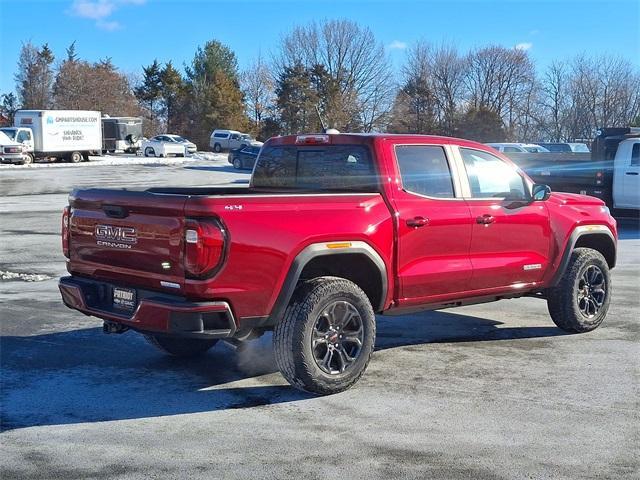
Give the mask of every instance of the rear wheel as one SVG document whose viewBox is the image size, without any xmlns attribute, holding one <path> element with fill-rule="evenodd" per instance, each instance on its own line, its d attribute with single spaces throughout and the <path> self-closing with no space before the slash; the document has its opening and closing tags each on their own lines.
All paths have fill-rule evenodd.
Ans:
<svg viewBox="0 0 640 480">
<path fill-rule="evenodd" d="M 213 148 L 214 152 L 219 153 L 222 151 L 221 145 L 219 143 L 215 143 Z"/>
<path fill-rule="evenodd" d="M 78 163 L 82 161 L 82 155 L 80 152 L 74 151 L 76 152 L 72 152 L 69 156 L 69 161 L 72 163 Z"/>
<path fill-rule="evenodd" d="M 319 394 L 331 394 L 345 390 L 355 384 L 365 371 L 374 348 L 375 336 L 375 317 L 369 300 L 363 291 L 351 281 L 335 277 L 320 277 L 300 284 L 284 316 L 275 327 L 273 338 L 276 361 L 283 376 L 296 388 Z"/>
<path fill-rule="evenodd" d="M 610 304 L 611 284 L 608 264 L 600 252 L 587 248 L 577 248 L 572 253 L 571 258 L 566 270 L 557 286 L 550 289 L 547 294 L 548 309 L 554 323 L 563 330 L 572 333 L 579 333 L 591 331 L 598 327 L 605 318 Z"/>
<path fill-rule="evenodd" d="M 159 335 L 145 334 L 147 341 L 163 352 L 173 356 L 185 358 L 198 356 L 205 353 L 217 343 L 218 339 L 199 339 L 183 338 Z"/>
</svg>

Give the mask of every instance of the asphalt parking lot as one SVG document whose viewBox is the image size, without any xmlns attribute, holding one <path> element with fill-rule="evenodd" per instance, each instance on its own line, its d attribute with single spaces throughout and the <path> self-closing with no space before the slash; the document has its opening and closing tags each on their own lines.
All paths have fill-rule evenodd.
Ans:
<svg viewBox="0 0 640 480">
<path fill-rule="evenodd" d="M 163 356 L 136 334 L 102 335 L 101 321 L 68 309 L 60 301 L 56 281 L 65 272 L 59 237 L 60 212 L 73 185 L 131 187 L 162 185 L 246 184 L 250 175 L 236 172 L 220 157 L 213 160 L 172 164 L 0 170 L 0 329 L 1 391 L 0 476 L 4 478 L 339 478 L 465 478 L 469 479 L 558 478 L 640 478 L 640 230 L 636 220 L 622 222 L 618 266 L 613 272 L 614 294 L 608 318 L 598 330 L 584 335 L 566 335 L 552 324 L 543 301 L 529 298 L 400 317 L 379 317 L 377 347 L 367 373 L 351 391 L 320 399 L 291 389 L 276 370 L 268 336 L 241 354 L 220 343 L 202 359 L 178 361 Z"/>
</svg>

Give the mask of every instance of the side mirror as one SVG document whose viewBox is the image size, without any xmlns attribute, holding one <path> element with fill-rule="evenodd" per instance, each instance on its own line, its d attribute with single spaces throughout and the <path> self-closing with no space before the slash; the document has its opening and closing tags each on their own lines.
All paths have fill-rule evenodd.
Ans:
<svg viewBox="0 0 640 480">
<path fill-rule="evenodd" d="M 551 193 L 551 189 L 548 185 L 540 184 L 534 184 L 532 190 L 532 199 L 535 201 L 546 201 L 550 197 Z"/>
</svg>

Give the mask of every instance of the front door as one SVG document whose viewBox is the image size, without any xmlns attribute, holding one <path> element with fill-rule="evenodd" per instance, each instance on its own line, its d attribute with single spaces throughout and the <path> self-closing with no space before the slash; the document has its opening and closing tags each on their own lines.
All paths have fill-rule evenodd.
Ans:
<svg viewBox="0 0 640 480">
<path fill-rule="evenodd" d="M 402 186 L 392 194 L 398 216 L 398 248 L 399 306 L 407 306 L 436 301 L 454 293 L 466 290 L 472 274 L 469 252 L 472 226 L 469 207 L 461 196 L 457 179 L 452 173 L 455 167 L 443 146 L 429 145 L 396 145 L 395 150 Z"/>
<path fill-rule="evenodd" d="M 547 207 L 542 201 L 528 202 L 530 195 L 528 184 L 513 165 L 496 156 L 482 150 L 460 147 L 459 151 L 468 181 L 468 190 L 465 194 L 473 222 L 470 258 L 473 268 L 473 273 L 470 283 L 470 290 L 499 289 L 511 290 L 521 288 L 541 280 L 549 262 L 551 233 Z"/>
<path fill-rule="evenodd" d="M 621 154 L 616 154 L 614 162 L 613 197 L 615 201 L 615 207 L 624 208 L 640 208 L 640 141 L 631 142 L 627 141 L 620 144 L 618 148 Z M 621 151 L 624 147 L 625 151 Z"/>
</svg>

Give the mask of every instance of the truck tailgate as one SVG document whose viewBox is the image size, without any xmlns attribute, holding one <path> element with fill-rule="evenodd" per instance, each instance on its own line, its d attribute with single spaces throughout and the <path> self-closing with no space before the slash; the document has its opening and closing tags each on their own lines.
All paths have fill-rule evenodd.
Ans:
<svg viewBox="0 0 640 480">
<path fill-rule="evenodd" d="M 70 272 L 95 278 L 153 288 L 181 288 L 184 283 L 183 250 L 184 206 L 187 196 L 181 195 L 168 195 L 122 190 L 87 189 L 73 191 L 69 198 L 71 210 L 69 225 Z"/>
</svg>

